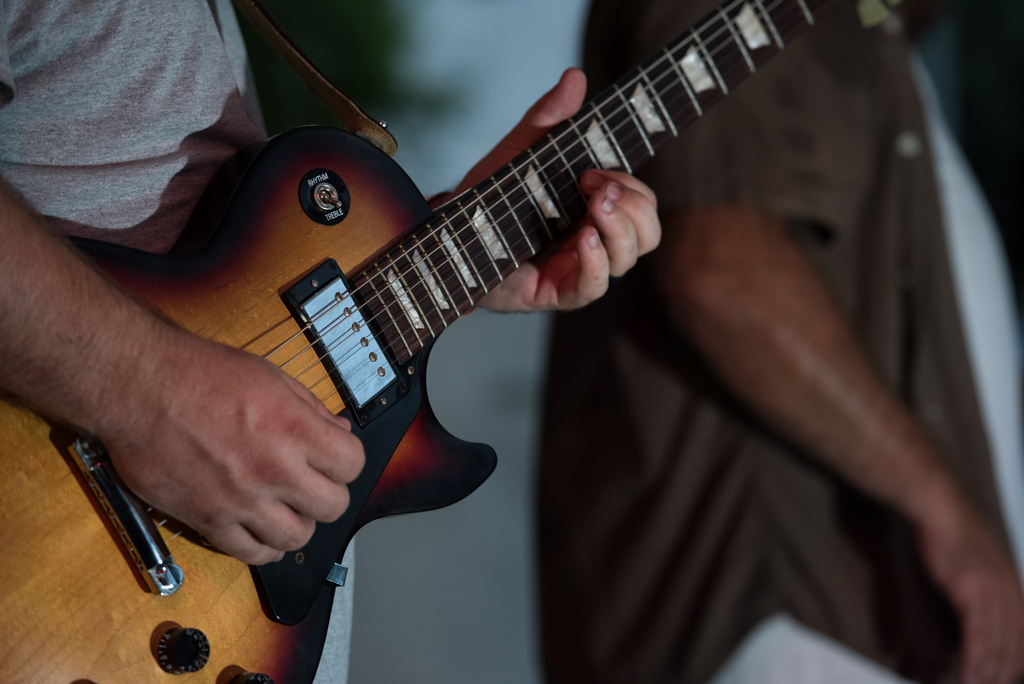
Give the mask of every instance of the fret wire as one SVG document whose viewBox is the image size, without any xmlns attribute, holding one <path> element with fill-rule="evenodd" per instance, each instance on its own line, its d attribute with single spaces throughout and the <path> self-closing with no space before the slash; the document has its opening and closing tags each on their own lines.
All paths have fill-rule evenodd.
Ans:
<svg viewBox="0 0 1024 684">
<path fill-rule="evenodd" d="M 537 254 L 538 251 L 530 240 L 519 218 L 504 192 L 501 188 L 496 178 L 492 177 L 491 179 L 495 189 L 509 209 L 509 213 L 513 218 L 529 248 L 531 257 Z"/>
<path fill-rule="evenodd" d="M 585 197 L 579 184 L 577 176 L 570 163 L 565 157 L 561 148 L 557 143 L 552 135 L 548 132 L 547 136 L 550 141 L 551 146 L 562 161 L 571 177 L 578 193 L 583 197 Z"/>
<path fill-rule="evenodd" d="M 585 135 L 580 132 L 577 122 L 578 114 L 577 115 L 569 119 L 571 129 L 574 129 L 576 137 L 581 143 L 585 151 L 590 158 L 593 168 L 602 168 L 601 164 L 594 154 L 586 140 Z"/>
<path fill-rule="evenodd" d="M 773 21 L 764 6 L 762 0 L 753 0 L 756 8 L 760 11 L 760 13 L 767 24 L 772 34 L 777 46 L 780 51 L 784 49 L 785 45 Z"/>
<path fill-rule="evenodd" d="M 441 281 L 457 312 L 456 319 L 464 314 L 458 307 L 456 303 L 459 292 L 466 296 L 470 311 L 475 304 L 475 300 L 469 291 L 459 268 L 458 262 L 444 249 L 438 231 L 433 231 L 431 237 L 438 246 L 431 251 L 437 255 L 439 273 L 444 268 L 448 268 L 454 276 L 455 288 L 449 285 L 452 276 L 442 276 Z"/>
<path fill-rule="evenodd" d="M 730 32 L 733 38 L 740 50 L 752 74 L 756 72 L 756 68 L 746 47 L 735 29 L 735 27 L 721 7 L 719 7 L 718 11 Z"/>
<path fill-rule="evenodd" d="M 611 140 L 620 158 L 623 162 L 629 175 L 633 173 L 632 168 L 626 156 L 621 148 L 617 139 L 607 123 L 608 122 L 595 103 L 591 104 L 592 109 L 596 114 L 598 120 L 598 124 Z"/>
<path fill-rule="evenodd" d="M 468 286 L 462 273 L 457 260 L 451 254 L 446 254 L 444 246 L 442 242 L 444 238 L 440 236 L 440 232 L 433 230 L 433 237 L 439 244 L 439 250 L 445 260 L 451 267 L 455 274 L 456 279 L 462 288 L 467 297 L 471 307 L 475 306 L 475 301 L 472 295 L 469 291 Z M 441 213 L 440 217 L 443 224 L 450 226 L 451 224 L 445 216 Z M 454 239 L 451 246 L 455 248 Z M 465 259 L 460 253 L 460 258 Z"/>
<path fill-rule="evenodd" d="M 498 277 L 498 283 L 503 282 L 504 277 L 494 258 L 479 232 L 476 231 L 476 227 L 469 215 L 468 209 L 459 202 L 458 205 L 462 214 L 469 222 L 467 225 L 473 230 L 474 236 L 481 245 L 481 249 L 491 264 Z M 467 256 L 482 284 L 486 282 L 475 263 L 467 248 Z M 496 234 L 500 231 L 492 225 L 492 229 Z M 487 215 L 485 211 L 484 215 Z"/>
<path fill-rule="evenodd" d="M 615 91 L 622 102 L 625 108 L 641 136 L 648 150 L 651 157 L 655 157 L 655 151 L 649 140 L 645 130 L 638 118 L 634 108 L 631 104 L 629 100 L 626 99 L 618 86 L 613 84 Z"/>
<path fill-rule="evenodd" d="M 808 25 L 814 25 L 815 21 L 813 15 L 810 11 L 804 0 L 798 0 L 798 3 L 803 12 Z"/>
<path fill-rule="evenodd" d="M 383 310 L 391 320 L 399 337 L 406 348 L 410 359 L 414 354 L 403 332 L 400 325 L 391 313 L 389 308 L 373 281 L 373 276 L 368 276 L 366 281 L 374 292 L 374 295 L 381 304 Z M 374 266 L 377 270 L 377 275 L 381 277 L 386 283 L 386 275 L 385 277 L 375 262 Z M 420 343 L 420 348 L 422 348 L 422 343 Z"/>
<path fill-rule="evenodd" d="M 469 240 L 463 240 L 462 231 L 456 228 L 454 223 L 452 223 L 452 241 L 458 243 L 457 246 L 464 256 L 466 262 L 476 275 L 476 280 L 479 282 L 485 296 L 489 291 L 486 280 L 473 258 L 473 251 L 469 244 L 473 241 L 480 242 L 480 238 L 472 226 L 473 222 L 469 216 L 469 212 L 460 202 L 457 206 L 464 219 L 466 219 L 466 229 L 469 234 Z"/>
<path fill-rule="evenodd" d="M 398 279 L 403 280 L 410 275 L 417 280 L 403 283 L 413 305 L 419 312 L 432 338 L 441 333 L 435 333 L 433 327 L 430 323 L 427 311 L 421 303 L 419 298 L 415 294 L 416 282 L 420 283 L 428 301 L 432 302 L 440 317 L 440 310 L 432 295 L 428 282 L 416 266 L 416 263 L 403 244 L 399 243 L 397 247 L 401 252 L 404 259 L 409 263 L 411 267 Z M 441 318 L 444 324 L 443 315 Z"/>
<path fill-rule="evenodd" d="M 798 3 L 795 5 L 783 5 L 781 9 L 783 13 L 783 17 L 782 21 L 786 21 L 785 17 L 789 17 L 788 23 L 788 31 L 783 31 L 783 35 L 791 35 L 796 36 L 804 29 L 810 26 L 810 20 L 814 19 L 813 13 L 808 14 L 803 11 L 808 7 L 805 3 Z M 808 16 L 811 16 L 809 21 Z"/>
<path fill-rule="evenodd" d="M 423 248 L 420 238 L 413 234 L 412 238 L 420 248 L 421 253 L 421 257 L 433 275 L 439 286 L 443 290 L 448 302 L 454 310 L 456 318 L 461 317 L 456 300 L 452 295 L 447 286 L 445 280 L 440 274 L 430 258 L 431 252 Z M 446 328 L 449 323 L 444 320 L 444 315 L 443 310 L 439 312 Z M 431 290 L 429 294 L 436 300 L 435 293 Z"/>
<path fill-rule="evenodd" d="M 585 215 L 587 208 L 587 197 L 580 186 L 579 177 L 562 148 L 556 141 L 550 132 L 548 136 L 551 142 L 548 146 L 562 162 L 564 166 L 564 170 L 567 171 L 571 180 L 571 189 L 575 191 L 575 194 L 566 199 L 564 203 L 571 203 L 574 199 L 582 203 L 582 215 Z M 570 223 L 574 223 L 579 217 L 573 215 L 569 215 Z M 567 185 L 558 189 L 559 193 L 569 190 L 570 186 Z M 585 145 L 582 140 L 577 139 L 573 142 L 585 148 Z M 577 156 L 576 161 L 580 160 L 583 156 Z"/>
<path fill-rule="evenodd" d="M 416 310 L 427 329 L 433 337 L 433 331 L 426 317 L 418 305 L 412 289 L 405 280 L 405 277 L 408 272 L 403 273 L 397 262 L 389 253 L 383 256 L 390 262 L 396 276 L 396 280 L 404 289 L 409 302 Z M 402 302 L 398 293 L 394 291 L 391 281 L 385 277 L 391 290 L 399 304 L 399 308 L 403 311 L 409 320 L 412 331 L 422 347 L 423 343 L 418 332 L 415 324 L 411 317 L 410 313 Z M 404 249 L 399 245 L 396 249 L 401 249 L 404 255 Z M 408 270 L 414 271 L 414 266 Z"/>
<path fill-rule="evenodd" d="M 716 64 L 710 54 L 700 37 L 692 28 L 691 32 L 700 51 L 704 54 L 714 73 L 720 85 L 723 95 L 728 95 L 729 92 L 728 87 L 721 75 Z M 714 36 L 717 37 L 717 32 Z"/>
<path fill-rule="evenodd" d="M 740 83 L 749 73 L 748 68 L 738 50 L 734 48 L 732 43 L 726 35 L 725 39 L 730 49 L 723 49 L 718 56 L 717 65 L 720 73 L 727 84 L 732 83 L 734 87 Z"/>
<path fill-rule="evenodd" d="M 645 92 L 649 92 L 653 95 L 656 102 L 671 130 L 673 137 L 678 137 L 678 131 L 672 117 L 668 112 L 659 93 L 651 81 L 645 69 L 640 72 L 640 76 L 647 85 L 644 88 Z"/>
<path fill-rule="evenodd" d="M 672 66 L 688 95 L 699 117 L 703 115 L 703 110 L 689 84 L 687 79 L 681 69 L 678 62 L 674 57 L 667 46 L 664 50 Z"/>
<path fill-rule="evenodd" d="M 430 286 L 429 277 L 421 272 L 418 265 L 426 258 L 420 253 L 420 262 L 417 262 L 414 257 L 406 254 L 412 263 L 412 267 L 411 271 L 423 288 L 425 295 L 424 299 L 430 302 L 440 319 L 442 332 L 448 325 L 434 291 Z M 427 327 L 433 337 L 441 332 L 435 334 L 427 318 Z M 422 305 L 424 314 L 428 313 L 429 309 Z M 413 250 L 413 256 L 417 252 Z M 431 270 L 428 265 L 428 272 Z"/>
<path fill-rule="evenodd" d="M 536 175 L 541 182 L 545 189 L 558 205 L 562 217 L 565 223 L 570 223 L 570 214 L 566 210 L 559 193 L 555 189 L 552 182 L 545 180 L 547 176 L 542 176 L 541 169 L 545 168 L 545 165 L 541 163 L 534 153 L 532 148 L 528 148 L 526 152 L 537 166 L 537 170 Z M 554 237 L 552 236 L 549 231 L 549 236 Z"/>
<path fill-rule="evenodd" d="M 520 268 L 520 264 L 513 249 L 500 225 L 495 219 L 483 197 L 478 190 L 474 187 L 472 191 L 480 204 L 485 216 L 494 228 L 495 232 L 513 263 L 516 269 Z"/>
<path fill-rule="evenodd" d="M 516 167 L 510 163 L 509 165 L 520 187 L 526 194 L 529 201 L 533 207 L 549 240 L 552 240 L 554 237 L 547 225 L 547 221 L 545 216 L 535 197 L 533 192 L 523 178 Z"/>
</svg>

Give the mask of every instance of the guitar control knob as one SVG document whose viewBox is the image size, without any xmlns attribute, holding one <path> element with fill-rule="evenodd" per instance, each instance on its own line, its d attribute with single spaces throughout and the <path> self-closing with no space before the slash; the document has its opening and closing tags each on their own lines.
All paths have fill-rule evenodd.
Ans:
<svg viewBox="0 0 1024 684">
<path fill-rule="evenodd" d="M 274 680 L 269 676 L 265 674 L 259 673 L 242 672 L 231 679 L 231 684 L 274 684 Z"/>
<path fill-rule="evenodd" d="M 191 628 L 175 627 L 164 633 L 160 638 L 157 645 L 157 660 L 162 669 L 171 674 L 178 674 L 196 672 L 205 666 L 209 658 L 210 646 L 206 635 L 198 629 Z"/>
</svg>

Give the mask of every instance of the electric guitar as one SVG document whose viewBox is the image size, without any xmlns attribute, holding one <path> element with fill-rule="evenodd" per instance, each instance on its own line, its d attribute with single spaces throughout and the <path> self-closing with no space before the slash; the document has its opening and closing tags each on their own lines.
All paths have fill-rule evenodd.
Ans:
<svg viewBox="0 0 1024 684">
<path fill-rule="evenodd" d="M 439 508 L 465 497 L 489 476 L 497 461 L 490 447 L 462 442 L 441 429 L 423 390 L 427 358 L 433 340 L 520 265 L 571 231 L 587 211 L 577 180 L 588 168 L 634 170 L 816 20 L 834 0 L 730 0 L 602 93 L 495 174 L 432 212 L 413 183 L 391 159 L 362 138 L 324 127 L 299 128 L 271 139 L 233 161 L 242 170 L 225 203 L 210 189 L 191 225 L 218 225 L 205 239 L 191 227 L 173 255 L 158 256 L 98 242 L 80 241 L 79 247 L 121 284 L 194 333 L 266 357 L 310 388 L 332 411 L 349 417 L 366 450 L 366 467 L 350 487 L 350 507 L 335 523 L 319 524 L 308 546 L 276 563 L 251 568 L 208 547 L 193 533 L 172 521 L 156 526 L 149 511 L 117 480 L 101 443 L 46 420 L 15 402 L 0 402 L 0 434 L 6 470 L 0 494 L 0 682 L 71 684 L 169 681 L 168 671 L 184 682 L 307 684 L 313 680 L 326 634 L 334 588 L 344 581 L 343 552 L 359 527 L 382 516 Z"/>
</svg>

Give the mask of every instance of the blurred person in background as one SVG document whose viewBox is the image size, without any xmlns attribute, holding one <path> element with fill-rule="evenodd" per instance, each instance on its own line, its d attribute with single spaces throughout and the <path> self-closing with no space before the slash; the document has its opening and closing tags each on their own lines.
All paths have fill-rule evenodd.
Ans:
<svg viewBox="0 0 1024 684">
<path fill-rule="evenodd" d="M 921 682 L 1010 683 L 1024 673 L 1024 603 L 1010 544 L 1020 551 L 1021 506 L 1019 346 L 1008 276 L 991 219 L 934 105 L 922 68 L 912 62 L 911 38 L 935 8 L 911 2 L 879 27 L 864 29 L 852 2 L 839 4 L 742 87 L 688 129 L 639 174 L 656 190 L 665 231 L 662 245 L 596 305 L 557 318 L 549 369 L 539 488 L 540 567 L 544 666 L 551 683 L 695 684 L 709 680 L 758 623 L 781 613 L 906 677 Z M 694 23 L 718 3 L 707 0 L 594 0 L 587 31 L 584 63 L 595 93 Z"/>
</svg>

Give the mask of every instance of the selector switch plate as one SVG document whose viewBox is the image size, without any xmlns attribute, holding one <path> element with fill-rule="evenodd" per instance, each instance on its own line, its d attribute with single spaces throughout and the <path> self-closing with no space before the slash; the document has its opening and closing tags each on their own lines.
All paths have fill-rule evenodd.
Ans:
<svg viewBox="0 0 1024 684">
<path fill-rule="evenodd" d="M 327 168 L 317 168 L 309 171 L 302 177 L 298 190 L 300 204 L 308 217 L 321 225 L 335 225 L 347 218 L 351 205 L 351 198 L 347 186 L 339 175 Z"/>
</svg>

